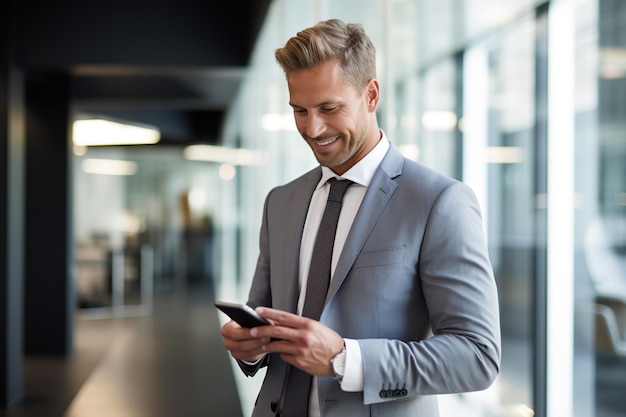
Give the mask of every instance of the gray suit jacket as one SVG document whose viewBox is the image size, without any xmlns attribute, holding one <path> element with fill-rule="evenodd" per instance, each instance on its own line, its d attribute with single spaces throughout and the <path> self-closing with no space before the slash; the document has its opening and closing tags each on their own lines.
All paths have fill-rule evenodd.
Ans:
<svg viewBox="0 0 626 417">
<path fill-rule="evenodd" d="M 497 291 L 486 247 L 480 211 L 475 196 L 467 186 L 404 158 L 393 144 L 375 174 L 353 223 L 334 274 L 320 321 L 344 337 L 358 340 L 363 355 L 364 375 L 364 391 L 356 393 L 343 392 L 333 377 L 318 377 L 320 411 L 324 417 L 381 416 L 438 416 L 436 395 L 481 390 L 488 388 L 498 374 L 500 361 L 500 335 Z M 290 183 L 273 189 L 266 198 L 260 235 L 260 254 L 247 303 L 295 312 L 299 293 L 298 278 L 300 242 L 311 196 L 321 176 L 321 170 L 316 168 Z M 273 416 L 272 405 L 280 400 L 286 366 L 277 354 L 271 354 L 255 368 L 239 363 L 247 375 L 253 375 L 260 366 L 269 366 L 252 416 Z"/>
</svg>

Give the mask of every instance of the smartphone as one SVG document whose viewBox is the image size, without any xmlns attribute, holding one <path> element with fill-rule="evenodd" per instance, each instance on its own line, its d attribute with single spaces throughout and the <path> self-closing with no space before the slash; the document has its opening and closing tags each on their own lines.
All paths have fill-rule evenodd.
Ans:
<svg viewBox="0 0 626 417">
<path fill-rule="evenodd" d="M 245 304 L 220 301 L 216 301 L 215 306 L 243 327 L 249 328 L 264 325 L 268 325 L 271 323 L 260 316 L 249 306 Z"/>
</svg>

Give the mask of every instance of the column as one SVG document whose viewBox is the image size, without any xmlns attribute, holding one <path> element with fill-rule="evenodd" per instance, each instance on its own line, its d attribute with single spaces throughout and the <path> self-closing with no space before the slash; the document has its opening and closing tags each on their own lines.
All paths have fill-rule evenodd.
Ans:
<svg viewBox="0 0 626 417">
<path fill-rule="evenodd" d="M 23 207 L 24 171 L 24 131 L 23 94 L 22 83 L 19 71 L 13 65 L 14 61 L 12 16 L 14 11 L 10 2 L 3 2 L 0 6 L 0 27 L 4 29 L 0 34 L 0 409 L 13 407 L 19 403 L 23 396 L 23 357 L 22 340 L 23 318 L 22 286 L 23 280 Z"/>
<path fill-rule="evenodd" d="M 71 223 L 71 205 L 70 108 L 70 80 L 68 75 L 48 71 L 44 72 L 27 72 L 25 77 L 26 117 L 26 168 L 25 211 L 26 215 L 24 257 L 25 284 L 24 289 L 24 350 L 27 355 L 68 355 L 72 352 L 73 336 L 73 319 L 75 310 L 74 291 L 72 278 Z"/>
</svg>

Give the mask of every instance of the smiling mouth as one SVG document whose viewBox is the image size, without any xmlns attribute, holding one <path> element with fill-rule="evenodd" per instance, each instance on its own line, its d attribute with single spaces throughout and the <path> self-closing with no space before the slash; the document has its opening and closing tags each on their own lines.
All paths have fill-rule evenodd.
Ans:
<svg viewBox="0 0 626 417">
<path fill-rule="evenodd" d="M 338 135 L 337 137 L 329 138 L 331 139 L 317 141 L 316 144 L 320 146 L 325 146 L 330 144 L 338 140 L 339 139 Z"/>
</svg>

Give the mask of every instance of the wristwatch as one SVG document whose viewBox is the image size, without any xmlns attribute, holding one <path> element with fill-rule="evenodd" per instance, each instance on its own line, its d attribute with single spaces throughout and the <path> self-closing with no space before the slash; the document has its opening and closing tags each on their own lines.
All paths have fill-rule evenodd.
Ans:
<svg viewBox="0 0 626 417">
<path fill-rule="evenodd" d="M 346 352 L 345 343 L 341 352 L 331 359 L 331 363 L 333 370 L 334 374 L 334 378 L 341 384 L 345 372 Z"/>
</svg>

